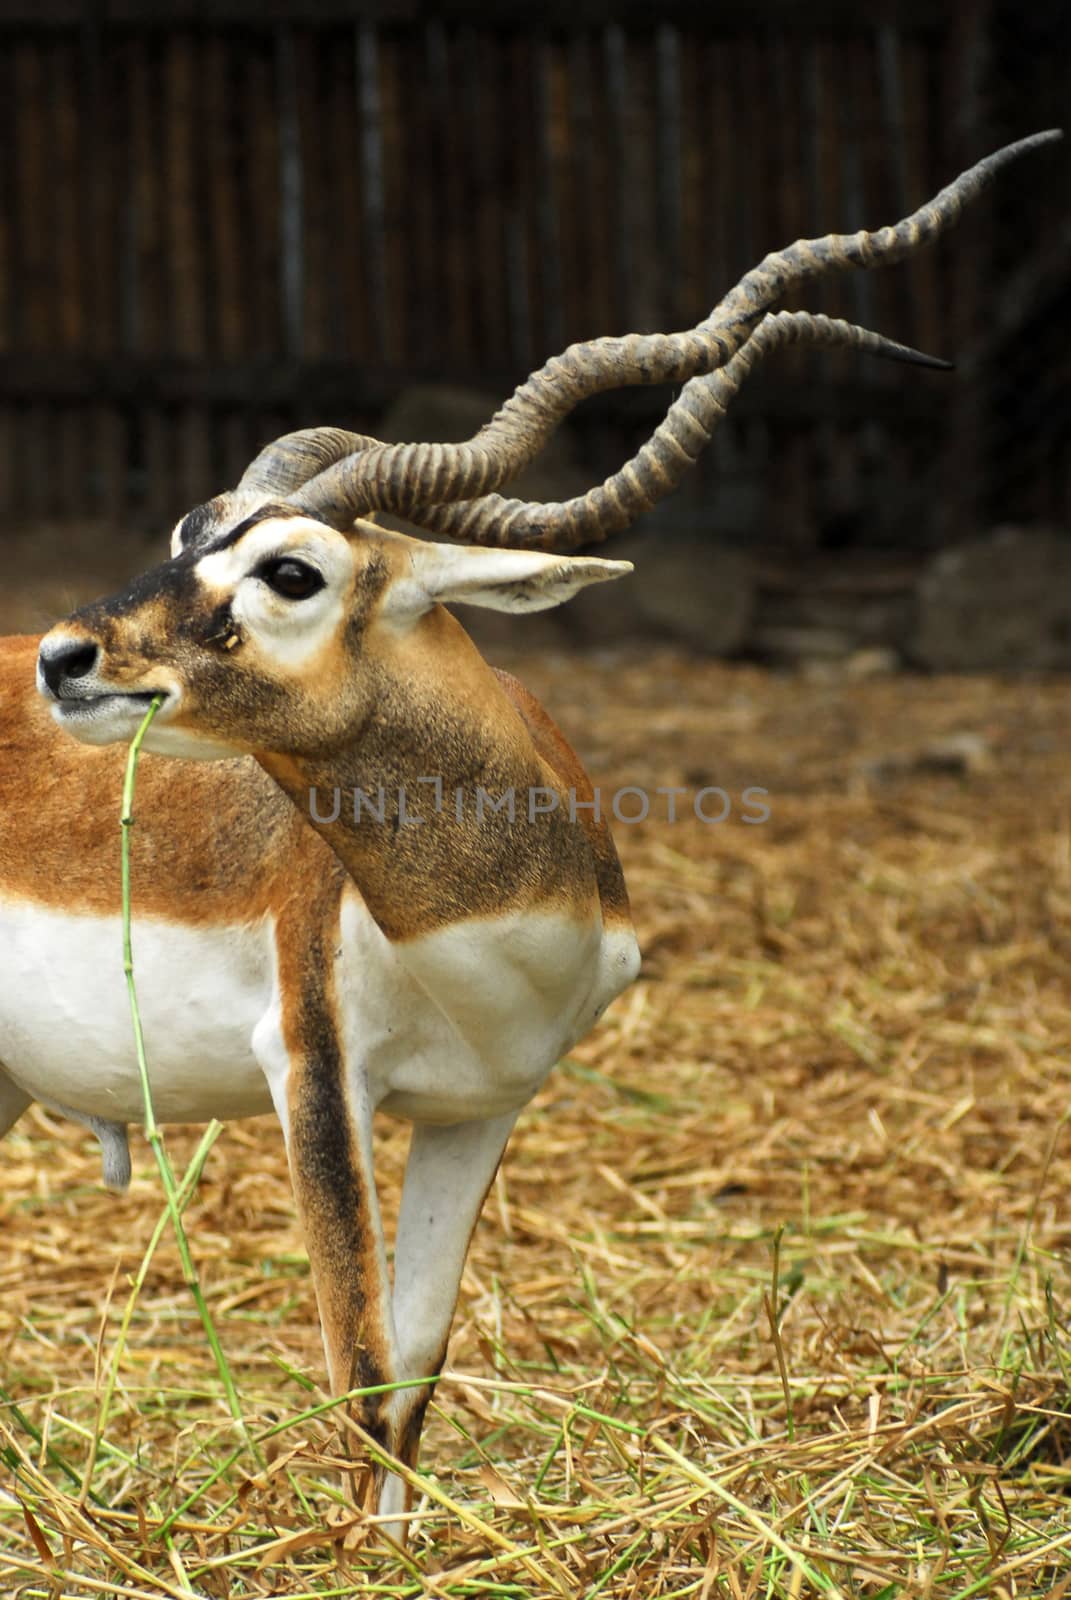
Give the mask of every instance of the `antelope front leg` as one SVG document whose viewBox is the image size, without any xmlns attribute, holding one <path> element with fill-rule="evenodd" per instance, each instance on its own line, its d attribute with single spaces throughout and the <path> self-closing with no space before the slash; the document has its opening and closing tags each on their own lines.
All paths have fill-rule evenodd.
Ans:
<svg viewBox="0 0 1071 1600">
<path fill-rule="evenodd" d="M 441 1371 L 471 1235 L 516 1119 L 516 1112 L 490 1120 L 444 1126 L 414 1125 L 405 1175 L 395 1248 L 393 1311 L 398 1342 L 399 1374 L 405 1378 L 433 1378 Z M 399 1390 L 392 1400 L 391 1430 L 399 1458 L 410 1466 L 416 1466 L 422 1423 L 435 1384 L 424 1383 Z M 407 1486 L 398 1478 L 387 1479 L 380 1504 L 383 1511 L 404 1512 L 412 1501 Z"/>
<path fill-rule="evenodd" d="M 397 1359 L 383 1231 L 372 1165 L 372 1115 L 362 1074 L 347 1070 L 334 1021 L 321 1013 L 317 1016 L 299 1015 L 272 1037 L 256 1041 L 284 1132 L 292 1184 L 305 1239 L 318 1306 L 331 1391 L 335 1396 L 396 1381 Z M 388 1411 L 389 1394 L 368 1394 L 347 1403 L 350 1414 L 365 1432 L 389 1451 L 396 1445 Z M 353 1497 L 370 1511 L 378 1509 L 384 1473 L 369 1467 L 354 1476 Z"/>
</svg>

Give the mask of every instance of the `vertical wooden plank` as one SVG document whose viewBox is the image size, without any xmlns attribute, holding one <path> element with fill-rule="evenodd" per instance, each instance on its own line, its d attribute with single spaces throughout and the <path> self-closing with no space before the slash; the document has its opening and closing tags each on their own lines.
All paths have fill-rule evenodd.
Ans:
<svg viewBox="0 0 1071 1600">
<path fill-rule="evenodd" d="M 322 75 L 318 88 L 320 138 L 322 142 L 320 181 L 326 186 L 325 210 L 327 233 L 326 258 L 322 290 L 322 313 L 327 341 L 337 359 L 359 360 L 364 338 L 364 301 L 360 217 L 361 206 L 355 65 L 350 26 L 330 30 L 323 40 Z"/>
<path fill-rule="evenodd" d="M 328 296 L 328 312 L 336 355 L 352 360 L 364 358 L 369 342 L 369 315 L 365 255 L 361 231 L 360 132 L 359 128 L 355 54 L 348 48 L 349 32 L 332 38 L 327 65 L 327 103 L 324 128 L 331 147 L 330 182 L 331 233 Z"/>
<path fill-rule="evenodd" d="M 660 264 L 661 247 L 652 247 L 656 238 L 668 248 L 673 248 L 671 239 L 662 240 L 659 233 L 657 93 L 658 71 L 654 30 L 630 30 L 625 37 L 626 82 L 628 87 L 625 121 L 626 166 L 624 189 L 626 200 L 625 224 L 629 234 L 633 273 L 632 303 L 627 328 L 650 332 L 666 325 L 664 282 Z"/>
<path fill-rule="evenodd" d="M 816 476 L 814 454 L 814 435 L 812 430 L 795 426 L 789 446 L 789 455 L 792 466 L 793 498 L 793 539 L 797 550 L 811 552 L 816 545 L 817 521 L 815 502 Z"/>
<path fill-rule="evenodd" d="M 304 201 L 305 197 L 303 154 L 298 111 L 298 83 L 297 50 L 293 29 L 288 23 L 277 30 L 275 40 L 276 111 L 278 120 L 279 164 L 278 170 L 279 202 L 280 314 L 283 351 L 289 358 L 299 358 L 304 347 L 305 317 Z"/>
<path fill-rule="evenodd" d="M 585 325 L 583 311 L 586 298 L 586 286 L 583 282 L 583 261 L 578 220 L 587 198 L 582 189 L 579 171 L 580 153 L 575 147 L 571 100 L 570 63 L 571 39 L 559 36 L 548 41 L 548 127 L 549 151 L 553 169 L 553 191 L 555 199 L 560 291 L 559 326 L 556 332 L 556 348 L 563 348 L 582 333 Z"/>
<path fill-rule="evenodd" d="M 503 358 L 508 335 L 505 289 L 502 210 L 499 201 L 497 140 L 499 127 L 496 111 L 498 85 L 493 43 L 486 30 L 469 27 L 463 30 L 459 40 L 461 55 L 461 101 L 456 109 L 464 128 L 464 157 L 475 191 L 471 239 L 473 255 L 475 303 L 474 328 L 474 359 L 478 366 L 491 371 L 506 365 Z"/>
<path fill-rule="evenodd" d="M 78 63 L 80 82 L 71 90 L 71 106 L 77 106 L 74 161 L 79 170 L 78 224 L 80 239 L 78 279 L 82 301 L 79 346 L 105 360 L 133 347 L 136 333 L 136 174 L 130 168 L 136 157 L 133 147 L 132 87 L 117 39 L 106 45 L 106 37 L 97 27 L 83 31 Z M 125 431 L 118 427 L 114 410 L 97 400 L 67 409 L 69 459 L 79 479 L 72 514 L 88 506 L 111 530 L 124 522 L 126 487 Z"/>
<path fill-rule="evenodd" d="M 726 36 L 718 31 L 703 41 L 704 75 L 709 87 L 707 135 L 708 140 L 704 187 L 707 195 L 703 213 L 706 219 L 704 234 L 709 277 L 713 292 L 708 296 L 713 306 L 732 288 L 735 263 L 730 252 L 731 216 L 729 210 L 729 200 L 739 176 L 734 166 L 736 131 L 732 125 L 731 86 L 731 64 Z"/>
<path fill-rule="evenodd" d="M 164 231 L 160 175 L 162 148 L 155 109 L 161 104 L 156 72 L 144 36 L 136 33 L 125 42 L 122 59 L 129 97 L 129 136 L 127 146 L 125 184 L 131 264 L 122 344 L 131 353 L 144 357 L 162 352 L 163 344 L 164 273 Z"/>
<path fill-rule="evenodd" d="M 802 167 L 804 156 L 803 75 L 807 69 L 796 43 L 772 24 L 760 30 L 756 41 L 755 92 L 759 107 L 773 107 L 773 114 L 759 118 L 760 160 L 756 199 L 754 259 L 759 260 L 769 249 L 781 249 L 809 232 L 806 188 Z M 806 351 L 796 348 L 777 354 L 776 380 L 788 387 L 800 382 L 805 369 Z M 789 293 L 782 303 L 788 308 L 799 301 L 800 296 Z"/>
<path fill-rule="evenodd" d="M 884 24 L 877 31 L 876 39 L 881 120 L 892 174 L 892 199 L 895 214 L 887 220 L 892 221 L 907 214 L 911 207 L 906 144 L 905 114 L 900 35 L 894 24 Z M 896 310 L 896 319 L 892 326 L 895 336 L 912 343 L 917 322 L 917 290 L 909 261 L 895 276 Z"/>
<path fill-rule="evenodd" d="M 89 496 L 87 438 L 84 409 L 81 404 L 64 403 L 55 407 L 53 427 L 55 456 L 52 462 L 53 494 L 53 509 L 58 518 L 69 519 L 86 515 Z"/>
<path fill-rule="evenodd" d="M 515 191 L 513 202 L 504 211 L 504 240 L 509 332 L 508 349 L 511 366 L 518 370 L 531 367 L 534 358 L 531 331 L 530 260 L 525 222 Z"/>
<path fill-rule="evenodd" d="M 255 35 L 248 38 L 241 58 L 245 136 L 241 147 L 244 159 L 241 181 L 246 200 L 242 240 L 246 287 L 252 309 L 253 348 L 258 358 L 278 357 L 284 346 L 281 312 L 280 261 L 281 222 L 279 173 L 280 163 L 275 80 L 272 47 Z"/>
<path fill-rule="evenodd" d="M 470 301 L 467 293 L 466 264 L 470 248 L 469 224 L 466 214 L 452 66 L 452 52 L 449 31 L 441 18 L 431 17 L 426 25 L 425 56 L 431 127 L 436 148 L 433 170 L 436 174 L 438 251 L 441 259 L 437 297 L 438 317 L 443 324 L 436 339 L 440 357 L 450 371 L 473 371 L 473 333 Z"/>
<path fill-rule="evenodd" d="M 192 109 L 189 156 L 195 225 L 192 257 L 196 288 L 198 344 L 191 354 L 192 359 L 216 359 L 216 349 L 212 335 L 214 320 L 214 302 L 218 299 L 221 287 L 213 269 L 211 188 L 219 153 L 208 118 L 205 91 L 207 72 L 206 33 L 198 27 L 190 35 L 190 57 L 192 68 Z M 205 415 L 203 427 L 208 428 L 208 419 Z"/>
<path fill-rule="evenodd" d="M 634 326 L 633 314 L 635 270 L 633 256 L 633 231 L 630 226 L 629 144 L 626 125 L 629 88 L 625 31 L 619 23 L 609 23 L 603 34 L 603 68 L 605 72 L 609 177 L 608 194 L 611 205 L 611 230 L 608 241 L 612 256 L 611 270 L 613 285 L 612 325 L 615 331 L 622 332 Z"/>
<path fill-rule="evenodd" d="M 172 448 L 178 459 L 177 494 L 171 506 L 165 509 L 164 521 L 169 529 L 185 511 L 202 502 L 223 486 L 214 481 L 211 443 L 212 415 L 208 404 L 203 402 L 184 405 L 168 424 L 172 435 Z"/>
<path fill-rule="evenodd" d="M 16 136 L 13 153 L 17 177 L 15 232 L 18 247 L 20 294 L 20 347 L 37 351 L 47 347 L 50 333 L 51 263 L 48 242 L 49 216 L 40 199 L 46 191 L 47 158 L 43 114 L 46 108 L 44 67 L 40 37 L 17 38 L 12 48 L 16 117 Z"/>
<path fill-rule="evenodd" d="M 574 147 L 580 155 L 579 183 L 580 209 L 578 220 L 583 253 L 583 277 L 588 293 L 581 338 L 623 330 L 616 256 L 618 243 L 614 194 L 613 148 L 608 115 L 608 89 L 603 67 L 606 43 L 600 34 L 578 35 L 571 48 L 571 114 Z"/>
<path fill-rule="evenodd" d="M 139 291 L 138 278 L 136 193 L 133 146 L 134 127 L 133 86 L 130 80 L 128 50 L 123 47 L 130 41 L 115 40 L 112 48 L 117 101 L 116 118 L 120 132 L 113 167 L 121 193 L 116 209 L 115 270 L 116 322 L 114 350 L 128 355 L 136 347 Z"/>
<path fill-rule="evenodd" d="M 822 110 L 822 100 L 825 89 L 822 57 L 818 39 L 808 38 L 804 51 L 803 76 L 805 147 L 804 167 L 807 219 L 805 233 L 811 237 L 823 234 L 828 229 L 827 212 L 824 204 L 823 185 L 826 128 Z M 827 315 L 830 310 L 830 293 L 827 281 L 821 279 L 807 287 L 807 302 L 810 309 Z"/>
<path fill-rule="evenodd" d="M 330 107 L 329 41 L 320 30 L 302 29 L 293 34 L 297 119 L 302 180 L 301 241 L 303 254 L 302 295 L 303 334 L 300 354 L 303 361 L 319 361 L 337 352 L 330 330 L 331 262 L 334 251 L 331 211 L 334 176 L 333 152 L 329 129 Z"/>
<path fill-rule="evenodd" d="M 176 448 L 174 420 L 160 405 L 150 403 L 141 408 L 140 422 L 143 430 L 144 472 L 138 522 L 154 537 L 161 537 L 168 532 L 183 510 L 182 497 L 177 485 Z"/>
<path fill-rule="evenodd" d="M 165 352 L 169 358 L 192 359 L 203 356 L 206 348 L 206 320 L 200 268 L 202 252 L 195 161 L 198 114 L 194 39 L 187 31 L 169 31 L 164 44 L 163 71 L 164 108 L 166 269 Z M 185 465 L 174 414 L 154 406 L 146 420 L 151 465 L 147 508 L 151 527 L 160 535 L 171 526 L 186 502 Z"/>
<path fill-rule="evenodd" d="M 929 37 L 907 35 L 903 52 L 903 89 L 905 93 L 907 206 L 918 206 L 933 190 L 934 183 L 946 180 L 933 158 L 933 128 L 927 91 L 927 72 L 932 42 Z M 940 355 L 942 319 L 941 314 L 940 257 L 944 251 L 925 250 L 906 263 L 913 292 L 914 331 L 910 342 Z M 901 490 L 906 509 L 930 525 L 916 539 L 934 530 L 941 513 L 933 489 L 941 480 L 937 463 L 938 451 L 946 450 L 951 436 L 947 413 L 941 413 L 925 468 L 913 461 L 913 435 L 905 429 L 905 490 Z M 897 375 L 902 393 L 911 381 L 925 387 L 930 374 L 909 374 L 902 370 Z"/>
<path fill-rule="evenodd" d="M 55 411 L 46 401 L 35 400 L 22 407 L 24 430 L 19 455 L 19 472 L 25 487 L 24 506 L 30 515 L 48 518 L 55 516 L 57 509 L 57 478 L 56 465 L 59 453 Z"/>
<path fill-rule="evenodd" d="M 539 114 L 538 105 L 538 78 L 535 68 L 536 34 L 533 30 L 516 31 L 512 44 L 514 95 L 514 115 L 524 132 L 518 142 L 518 212 L 526 267 L 527 347 L 522 363 L 529 369 L 539 364 L 549 352 L 543 331 L 544 303 L 545 299 L 540 227 L 541 190 Z"/>
<path fill-rule="evenodd" d="M 751 38 L 741 32 L 727 42 L 730 97 L 733 138 L 726 179 L 731 186 L 727 206 L 731 224 L 730 251 L 731 260 L 730 279 L 733 283 L 753 265 L 760 253 L 757 244 L 757 130 L 761 109 L 756 103 Z"/>
<path fill-rule="evenodd" d="M 831 33 L 818 39 L 816 53 L 822 90 L 819 96 L 820 135 L 818 149 L 819 210 L 816 230 L 819 234 L 846 231 L 847 226 L 842 205 L 841 150 L 848 134 L 845 122 L 844 79 L 839 72 L 841 39 Z M 812 381 L 828 389 L 845 378 L 851 368 L 852 358 L 839 351 L 811 351 L 808 365 Z M 843 314 L 845 300 L 852 292 L 839 277 L 829 280 L 828 306 L 832 314 Z M 836 427 L 830 434 L 830 450 L 835 458 Z M 816 504 L 816 538 L 820 531 L 817 525 L 820 507 Z M 824 472 L 819 455 L 815 461 L 816 469 Z M 856 279 L 865 275 L 854 271 L 849 277 Z"/>
<path fill-rule="evenodd" d="M 451 324 L 454 331 L 453 351 L 455 367 L 470 374 L 478 370 L 476 354 L 476 292 L 472 267 L 472 232 L 474 199 L 472 178 L 466 166 L 464 132 L 457 110 L 463 79 L 461 47 L 456 26 L 447 32 L 442 83 L 447 95 L 447 136 L 446 140 L 447 182 L 446 194 L 451 224 L 448 264 L 448 289 Z"/>
<path fill-rule="evenodd" d="M 359 158 L 362 184 L 364 251 L 364 287 L 368 313 L 368 352 L 377 363 L 383 363 L 388 345 L 385 267 L 386 224 L 385 169 L 382 119 L 383 115 L 378 38 L 374 24 L 362 21 L 356 31 L 357 88 L 359 128 Z"/>
<path fill-rule="evenodd" d="M 411 346 L 407 333 L 412 265 L 409 214 L 410 191 L 404 159 L 405 143 L 402 133 L 409 108 L 409 83 L 402 41 L 384 32 L 378 38 L 380 134 L 383 162 L 383 226 L 382 230 L 384 293 L 384 354 L 387 367 L 397 372 L 404 370 Z"/>
<path fill-rule="evenodd" d="M 561 93 L 563 82 L 557 68 L 557 51 L 549 38 L 540 32 L 530 42 L 533 78 L 537 254 L 540 271 L 538 342 L 547 356 L 563 348 L 565 341 L 564 295 L 560 220 L 561 136 L 565 119 Z"/>
<path fill-rule="evenodd" d="M 811 466 L 816 492 L 816 516 L 809 543 L 812 548 L 827 544 L 827 536 L 832 535 L 835 542 L 845 510 L 845 494 L 847 485 L 845 475 L 846 456 L 840 446 L 841 430 L 833 418 L 827 414 L 805 429 L 811 440 Z"/>
<path fill-rule="evenodd" d="M 826 35 L 818 41 L 817 54 L 821 67 L 821 79 L 824 89 L 819 98 L 820 135 L 819 158 L 820 212 L 818 231 L 823 233 L 845 231 L 846 225 L 841 208 L 842 190 L 840 175 L 840 147 L 845 137 L 845 105 L 842 86 L 844 80 L 838 73 L 840 58 L 838 38 Z"/>
<path fill-rule="evenodd" d="M 16 345 L 18 328 L 21 320 L 19 308 L 19 256 L 16 221 L 18 202 L 17 166 L 13 158 L 0 162 L 0 351 L 8 352 Z M 12 152 L 17 149 L 18 130 L 13 57 L 11 50 L 0 51 L 0 148 Z"/>
<path fill-rule="evenodd" d="M 47 174 L 51 156 L 48 121 L 46 41 L 38 35 L 14 44 L 17 139 L 14 155 L 18 170 L 17 220 L 22 286 L 22 347 L 42 354 L 48 351 L 55 329 L 55 271 L 48 242 L 51 220 L 50 209 L 41 199 L 47 192 Z M 48 408 L 39 401 L 20 406 L 16 439 L 18 494 L 16 505 L 24 517 L 50 516 L 55 482 L 55 441 Z"/>
<path fill-rule="evenodd" d="M 79 179 L 78 136 L 79 131 L 78 76 L 75 46 L 71 40 L 60 35 L 51 63 L 49 91 L 52 126 L 52 164 L 51 189 L 55 204 L 52 244 L 57 266 L 57 300 L 56 337 L 59 348 L 72 353 L 80 347 L 82 332 L 82 288 L 80 271 L 82 255 L 78 210 Z"/>
<path fill-rule="evenodd" d="M 189 33 L 176 31 L 167 36 L 164 63 L 166 238 L 166 260 L 171 353 L 193 358 L 204 354 L 206 346 L 204 308 L 200 272 L 202 242 L 196 189 L 194 155 L 198 108 L 196 101 L 196 69 L 193 40 Z"/>
<path fill-rule="evenodd" d="M 679 299 L 683 322 L 692 323 L 711 309 L 708 263 L 703 258 L 702 218 L 711 198 L 706 186 L 703 111 L 707 85 L 700 86 L 701 63 L 695 26 L 690 22 L 684 29 L 678 29 L 676 49 L 679 75 L 679 212 L 680 268 Z"/>
<path fill-rule="evenodd" d="M 204 119 L 209 157 L 207 165 L 208 218 L 212 268 L 210 280 L 210 342 L 213 358 L 233 362 L 248 351 L 246 321 L 247 305 L 243 282 L 243 251 L 233 111 L 236 77 L 231 71 L 232 39 L 215 31 L 206 39 L 204 54 Z"/>
<path fill-rule="evenodd" d="M 102 358 L 113 349 L 116 332 L 117 285 L 115 279 L 115 222 L 117 199 L 113 159 L 119 153 L 111 148 L 114 130 L 109 95 L 105 42 L 100 24 L 93 22 L 83 29 L 80 38 L 79 85 L 80 97 L 79 164 L 80 227 L 87 302 L 87 348 Z"/>
<path fill-rule="evenodd" d="M 110 529 L 128 526 L 131 514 L 128 474 L 128 442 L 124 416 L 115 407 L 99 405 L 93 408 L 90 419 L 92 462 L 90 477 L 90 502 L 94 514 L 104 519 Z"/>
<path fill-rule="evenodd" d="M 779 211 L 780 188 L 783 169 L 789 156 L 785 131 L 770 115 L 775 95 L 776 65 L 773 28 L 765 26 L 753 29 L 750 76 L 757 106 L 760 110 L 755 129 L 754 230 L 756 259 L 761 258 L 768 250 L 781 247 L 788 242 L 785 223 Z"/>
<path fill-rule="evenodd" d="M 682 112 L 683 88 L 680 30 L 670 23 L 659 23 L 655 35 L 655 230 L 647 247 L 649 256 L 655 256 L 661 265 L 658 299 L 663 316 L 674 327 L 687 325 L 698 318 L 700 312 L 689 309 L 685 292 L 682 228 Z"/>
<path fill-rule="evenodd" d="M 943 537 L 962 537 L 970 532 L 993 498 L 992 453 L 987 450 L 985 436 L 987 404 L 984 386 L 985 374 L 976 370 L 960 373 L 949 397 L 948 434 L 938 511 Z M 991 88 L 997 76 L 991 54 L 993 35 L 992 6 L 955 0 L 943 76 L 952 88 L 951 100 L 957 111 L 953 148 L 945 154 L 955 172 L 999 142 L 992 118 Z M 982 325 L 983 282 L 993 260 L 993 205 L 981 205 L 967 219 L 950 254 L 950 310 L 946 335 L 956 352 L 968 350 Z"/>
<path fill-rule="evenodd" d="M 902 55 L 902 82 L 905 132 L 904 167 L 906 187 L 905 208 L 909 210 L 921 203 L 932 190 L 934 175 L 941 164 L 933 158 L 933 131 L 930 124 L 925 82 L 930 41 L 925 37 L 906 40 Z M 933 250 L 923 250 L 906 264 L 911 281 L 913 321 L 911 340 L 925 350 L 938 349 L 941 323 L 939 315 L 938 255 Z"/>
<path fill-rule="evenodd" d="M 18 281 L 18 258 L 15 222 L 18 191 L 14 161 L 0 162 L 0 351 L 9 352 L 15 344 L 19 318 Z M 14 519 L 17 500 L 16 414 L 13 405 L 0 402 L 0 516 Z M 0 52 L 0 140 L 4 149 L 15 150 L 17 128 L 13 63 L 10 51 Z"/>
<path fill-rule="evenodd" d="M 510 142 L 503 200 L 506 261 L 506 286 L 509 326 L 509 354 L 512 364 L 519 369 L 529 369 L 535 360 L 532 319 L 533 283 L 533 250 L 530 230 L 531 162 L 525 139 L 515 138 Z M 509 86 L 505 125 L 527 129 L 531 126 L 530 87 L 522 40 L 518 36 L 507 35 L 502 42 L 506 57 L 505 80 Z"/>
<path fill-rule="evenodd" d="M 870 127 L 867 82 L 868 53 L 864 36 L 854 34 L 845 42 L 843 79 L 848 125 L 841 143 L 841 188 L 846 230 L 852 231 L 884 224 L 885 218 L 878 210 L 870 211 L 871 184 L 868 180 L 873 146 Z M 851 300 L 853 318 L 864 326 L 878 326 L 875 274 L 866 271 L 852 273 Z M 871 362 L 864 365 L 870 382 L 883 382 L 882 363 Z M 860 357 L 857 370 L 863 371 L 864 363 Z"/>
<path fill-rule="evenodd" d="M 864 111 L 867 132 L 863 166 L 865 226 L 871 230 L 897 220 L 896 187 L 893 163 L 894 151 L 887 137 L 881 110 L 881 82 L 878 30 L 867 28 L 860 36 L 858 73 L 860 98 Z M 865 273 L 869 324 L 894 335 L 902 328 L 902 280 L 896 272 Z M 883 370 L 873 374 L 875 381 L 885 384 L 895 383 L 895 376 Z"/>
<path fill-rule="evenodd" d="M 803 93 L 805 66 L 798 51 L 782 33 L 777 33 L 770 39 L 769 52 L 775 124 L 778 130 L 778 156 L 774 176 L 776 203 L 775 224 L 778 230 L 776 249 L 816 231 L 807 224 L 807 197 L 803 160 L 804 97 Z M 786 363 L 786 371 L 799 371 L 794 351 L 793 359 Z M 795 303 L 791 294 L 785 304 Z"/>
<path fill-rule="evenodd" d="M 570 255 L 575 286 L 575 320 L 567 330 L 567 339 L 574 340 L 604 331 L 604 321 L 595 308 L 604 306 L 609 292 L 606 269 L 609 253 L 605 245 L 600 251 L 592 248 L 598 233 L 596 218 L 605 192 L 597 183 L 590 39 L 578 28 L 568 36 L 567 53 L 569 147 L 572 154 L 573 198 L 568 220 L 571 242 Z"/>
<path fill-rule="evenodd" d="M 444 123 L 451 113 L 445 84 L 440 81 L 438 94 L 432 88 L 433 60 L 445 47 L 441 40 L 442 28 L 433 19 L 398 44 L 402 81 L 424 81 L 427 87 L 400 119 L 397 135 L 403 172 L 423 174 L 420 182 L 409 184 L 404 209 L 404 264 L 406 280 L 402 342 L 404 369 L 432 375 L 446 364 L 447 331 L 444 325 L 446 309 L 446 231 L 450 225 L 445 189 Z"/>
</svg>

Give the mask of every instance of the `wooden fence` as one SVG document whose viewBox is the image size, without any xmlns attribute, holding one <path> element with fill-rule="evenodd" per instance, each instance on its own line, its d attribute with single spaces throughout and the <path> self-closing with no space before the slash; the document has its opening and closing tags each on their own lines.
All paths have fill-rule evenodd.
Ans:
<svg viewBox="0 0 1071 1600">
<path fill-rule="evenodd" d="M 1061 152 L 1047 159 L 1033 181 L 1007 186 L 989 267 L 990 291 L 968 352 L 971 368 L 979 373 L 982 404 L 977 443 L 981 503 L 990 521 L 1043 521 L 1071 529 L 1071 160 L 1069 114 L 1071 103 L 1071 10 L 1060 0 L 1025 7 L 1002 0 L 995 7 L 989 28 L 991 113 L 995 125 L 1011 137 L 1045 126 L 1065 126 L 1067 137 Z"/>
<path fill-rule="evenodd" d="M 386 404 L 414 382 L 447 381 L 504 396 L 529 370 L 571 340 L 605 332 L 690 325 L 765 251 L 801 235 L 894 221 L 987 147 L 985 107 L 962 92 L 987 25 L 986 6 L 936 3 L 704 5 L 505 5 L 176 0 L 6 0 L 0 14 L 0 281 L 0 514 L 103 517 L 157 526 L 233 479 L 263 439 L 294 426 L 327 421 L 374 432 Z M 855 522 L 893 539 L 906 521 L 929 537 L 972 448 L 947 380 L 849 359 L 791 353 L 749 387 L 719 448 L 677 514 L 709 518 L 712 472 L 728 473 L 741 518 L 792 544 L 849 537 Z M 993 208 L 942 249 L 895 270 L 821 286 L 806 295 L 810 309 L 839 312 L 942 354 L 974 334 L 991 250 Z M 611 468 L 666 403 L 664 392 L 585 407 L 581 443 L 594 471 Z"/>
</svg>

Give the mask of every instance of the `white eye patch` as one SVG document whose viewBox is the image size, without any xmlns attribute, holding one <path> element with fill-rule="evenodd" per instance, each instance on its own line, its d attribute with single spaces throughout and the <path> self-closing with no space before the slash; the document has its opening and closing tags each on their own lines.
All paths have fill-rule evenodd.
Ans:
<svg viewBox="0 0 1071 1600">
<path fill-rule="evenodd" d="M 206 554 L 196 565 L 197 576 L 220 603 L 229 601 L 234 619 L 246 636 L 256 640 L 263 654 L 285 669 L 301 667 L 325 648 L 337 634 L 344 619 L 344 597 L 352 574 L 352 558 L 345 538 L 308 519 L 273 517 L 255 524 L 232 544 Z M 295 561 L 317 573 L 323 584 L 305 598 L 291 598 L 277 592 L 264 579 L 275 562 Z"/>
</svg>

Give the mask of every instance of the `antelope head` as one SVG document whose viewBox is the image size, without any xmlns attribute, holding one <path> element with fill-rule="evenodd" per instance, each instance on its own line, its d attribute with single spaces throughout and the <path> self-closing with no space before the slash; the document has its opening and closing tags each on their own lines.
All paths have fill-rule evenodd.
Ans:
<svg viewBox="0 0 1071 1600">
<path fill-rule="evenodd" d="M 439 652 L 445 672 L 460 629 L 442 610 L 442 603 L 461 603 L 521 613 L 558 605 L 588 584 L 618 577 L 632 569 L 627 562 L 429 543 L 360 520 L 344 531 L 286 504 L 267 504 L 222 533 L 191 545 L 114 597 L 83 608 L 48 634 L 39 649 L 38 680 L 58 723 L 86 743 L 103 744 L 131 739 L 154 695 L 162 701 L 145 743 L 150 750 L 184 757 L 217 758 L 264 750 L 312 757 L 350 744 L 407 671 L 413 676 Z"/>
</svg>

